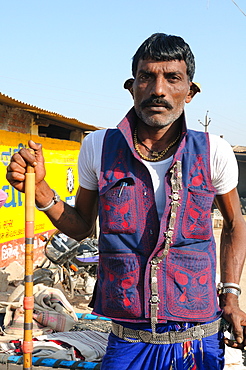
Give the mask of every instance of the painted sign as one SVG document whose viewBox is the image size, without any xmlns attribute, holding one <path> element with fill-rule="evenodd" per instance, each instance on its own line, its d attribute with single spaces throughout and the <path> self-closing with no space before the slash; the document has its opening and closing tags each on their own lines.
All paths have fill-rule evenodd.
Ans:
<svg viewBox="0 0 246 370">
<path fill-rule="evenodd" d="M 0 152 L 1 156 L 0 165 L 0 188 L 7 193 L 8 197 L 4 206 L 0 208 L 0 267 L 4 267 L 16 260 L 23 265 L 25 248 L 24 229 L 25 220 L 24 207 L 24 203 L 25 199 L 24 195 L 13 188 L 6 179 L 6 169 L 10 161 L 11 156 L 22 148 L 26 147 L 29 139 L 42 144 L 45 161 L 46 171 L 46 180 L 52 189 L 53 187 L 65 202 L 74 206 L 76 192 L 78 185 L 77 163 L 80 146 L 80 143 L 70 141 L 47 138 L 26 134 L 17 133 L 0 130 Z M 54 227 L 45 214 L 35 209 L 35 232 L 34 255 L 34 261 L 40 260 L 43 256 L 43 247 L 44 243 L 37 237 L 44 233 L 47 237 L 54 231 Z"/>
</svg>

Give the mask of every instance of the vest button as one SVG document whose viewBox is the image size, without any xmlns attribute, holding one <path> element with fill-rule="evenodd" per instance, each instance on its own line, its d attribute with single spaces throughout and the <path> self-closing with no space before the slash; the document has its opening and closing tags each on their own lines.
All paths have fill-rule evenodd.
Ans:
<svg viewBox="0 0 246 370">
<path fill-rule="evenodd" d="M 158 296 L 152 296 L 151 298 L 151 302 L 154 303 L 160 302 L 159 301 Z"/>
<path fill-rule="evenodd" d="M 150 263 L 153 265 L 156 265 L 160 262 L 158 257 L 154 257 L 151 261 Z"/>
<path fill-rule="evenodd" d="M 173 231 L 172 230 L 168 230 L 166 234 L 168 238 L 169 237 L 172 237 L 173 235 Z"/>
</svg>

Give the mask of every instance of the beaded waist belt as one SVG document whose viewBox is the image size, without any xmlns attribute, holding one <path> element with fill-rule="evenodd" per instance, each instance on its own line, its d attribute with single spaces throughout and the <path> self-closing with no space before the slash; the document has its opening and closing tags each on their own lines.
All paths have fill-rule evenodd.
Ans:
<svg viewBox="0 0 246 370">
<path fill-rule="evenodd" d="M 187 341 L 200 340 L 203 338 L 213 335 L 217 333 L 223 329 L 222 323 L 222 319 L 219 319 L 211 323 L 203 324 L 198 324 L 184 331 L 170 331 L 163 333 L 153 333 L 149 331 L 141 330 L 136 330 L 129 328 L 123 326 L 112 321 L 112 333 L 118 337 L 126 341 L 134 343 L 139 342 L 149 343 L 154 344 L 169 344 L 182 343 Z"/>
</svg>

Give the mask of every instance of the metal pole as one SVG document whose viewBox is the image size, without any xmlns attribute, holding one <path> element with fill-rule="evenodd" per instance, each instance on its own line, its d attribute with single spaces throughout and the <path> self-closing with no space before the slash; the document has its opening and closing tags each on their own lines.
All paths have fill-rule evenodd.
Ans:
<svg viewBox="0 0 246 370">
<path fill-rule="evenodd" d="M 34 234 L 34 223 L 35 201 L 35 177 L 34 168 L 28 164 L 26 173 L 25 184 L 25 293 L 23 305 L 24 307 L 24 329 L 23 352 L 23 370 L 32 370 L 32 360 L 33 344 L 32 339 L 33 317 L 34 300 L 33 293 L 33 256 Z"/>
<path fill-rule="evenodd" d="M 205 123 L 201 122 L 203 121 L 198 120 L 200 124 L 201 123 L 205 128 L 205 132 L 208 132 L 208 127 L 211 121 L 210 117 L 209 119 L 208 116 L 208 112 L 210 111 L 207 111 L 205 118 Z"/>
</svg>

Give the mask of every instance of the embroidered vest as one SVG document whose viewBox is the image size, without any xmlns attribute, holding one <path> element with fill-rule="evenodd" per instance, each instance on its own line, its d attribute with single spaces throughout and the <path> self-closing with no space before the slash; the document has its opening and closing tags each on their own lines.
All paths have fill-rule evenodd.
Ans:
<svg viewBox="0 0 246 370">
<path fill-rule="evenodd" d="M 94 313 L 116 319 L 134 322 L 149 322 L 151 316 L 156 315 L 160 323 L 168 320 L 206 322 L 214 319 L 220 315 L 215 284 L 216 260 L 216 249 L 210 216 L 215 190 L 211 183 L 209 139 L 207 134 L 185 129 L 178 150 L 174 156 L 172 165 L 165 175 L 165 190 L 166 204 L 162 218 L 159 223 L 150 173 L 135 152 L 132 139 L 135 114 L 131 110 L 117 128 L 106 131 L 103 147 L 100 180 L 99 179 L 100 259 L 98 274 L 98 283 L 94 308 Z M 173 195 L 171 183 L 173 170 L 178 162 L 182 167 L 182 176 L 178 202 L 179 206 L 172 208 Z M 162 255 L 164 247 L 168 244 L 169 249 L 167 255 L 158 265 L 154 279 L 150 268 L 154 260 Z M 157 287 L 156 305 L 149 305 Z M 171 225 L 171 238 L 166 232 Z M 175 221 L 173 230 L 171 224 Z"/>
</svg>

